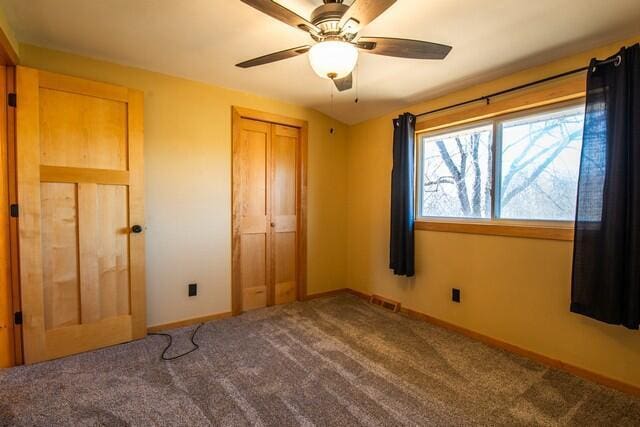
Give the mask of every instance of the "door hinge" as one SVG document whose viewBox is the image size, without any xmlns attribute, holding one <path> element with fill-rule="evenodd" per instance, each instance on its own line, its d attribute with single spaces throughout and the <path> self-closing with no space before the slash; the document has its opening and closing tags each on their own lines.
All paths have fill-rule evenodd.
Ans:
<svg viewBox="0 0 640 427">
<path fill-rule="evenodd" d="M 16 107 L 17 105 L 17 97 L 16 93 L 8 93 L 7 96 L 7 102 L 10 107 Z"/>
<path fill-rule="evenodd" d="M 23 321 L 23 319 L 22 312 L 20 311 L 14 313 L 14 324 L 17 325 L 22 325 Z"/>
<path fill-rule="evenodd" d="M 10 216 L 16 218 L 19 216 L 19 205 L 17 204 L 11 204 L 10 207 Z"/>
</svg>

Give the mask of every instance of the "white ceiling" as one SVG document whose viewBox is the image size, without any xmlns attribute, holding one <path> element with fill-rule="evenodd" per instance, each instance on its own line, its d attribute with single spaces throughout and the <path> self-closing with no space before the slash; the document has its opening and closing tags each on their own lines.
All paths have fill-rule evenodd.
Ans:
<svg viewBox="0 0 640 427">
<path fill-rule="evenodd" d="M 316 76 L 310 68 L 306 55 L 251 69 L 238 69 L 234 64 L 257 56 L 309 43 L 310 39 L 306 34 L 260 13 L 238 0 L 0 0 L 18 39 L 23 42 L 61 50 L 258 94 L 314 108 L 349 124 L 356 123 L 450 90 L 550 61 L 566 55 L 640 33 L 640 2 L 634 0 L 400 0 L 362 31 L 362 35 L 419 39 L 452 45 L 453 49 L 445 61 L 422 61 L 361 54 L 357 76 L 359 102 L 354 104 L 356 89 L 335 95 L 333 108 L 330 101 L 331 83 Z M 278 0 L 284 5 L 306 18 L 322 0 Z"/>
</svg>

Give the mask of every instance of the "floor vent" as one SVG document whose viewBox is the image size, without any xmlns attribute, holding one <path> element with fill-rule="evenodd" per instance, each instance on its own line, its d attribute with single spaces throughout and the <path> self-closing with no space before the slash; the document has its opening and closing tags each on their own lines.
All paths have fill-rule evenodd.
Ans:
<svg viewBox="0 0 640 427">
<path fill-rule="evenodd" d="M 394 312 L 399 312 L 401 306 L 400 302 L 397 302 L 375 294 L 370 296 L 369 302 L 372 304 L 378 305 Z"/>
</svg>

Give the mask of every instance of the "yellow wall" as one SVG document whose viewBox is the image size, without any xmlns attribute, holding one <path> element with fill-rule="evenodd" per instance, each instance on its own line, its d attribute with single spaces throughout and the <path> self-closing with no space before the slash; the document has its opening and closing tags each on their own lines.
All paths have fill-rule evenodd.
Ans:
<svg viewBox="0 0 640 427">
<path fill-rule="evenodd" d="M 12 28 L 9 24 L 6 14 L 3 8 L 0 7 L 0 31 L 4 32 L 6 37 L 14 51 L 19 55 L 19 43 Z"/>
<path fill-rule="evenodd" d="M 20 45 L 21 65 L 135 88 L 145 91 L 145 155 L 146 249 L 148 325 L 155 325 L 215 313 L 230 311 L 231 261 L 231 106 L 235 105 L 284 115 L 309 121 L 308 172 L 308 294 L 345 287 L 346 268 L 346 126 L 312 110 L 248 94 L 169 76 L 27 45 Z M 198 297 L 187 297 L 187 283 L 199 283 Z M 335 135 L 329 135 L 329 127 L 336 127 Z"/>
<path fill-rule="evenodd" d="M 404 306 L 525 349 L 629 383 L 640 386 L 640 332 L 608 325 L 569 312 L 572 242 L 567 242 L 438 232 L 416 231 L 416 276 L 410 279 L 394 277 L 388 268 L 390 177 L 392 162 L 392 118 L 404 111 L 417 113 L 473 98 L 587 64 L 591 57 L 607 57 L 621 47 L 639 41 L 637 37 L 470 88 L 350 127 L 348 141 L 348 285 L 363 292 L 376 293 L 400 301 Z M 451 287 L 462 288 L 462 304 L 451 303 Z"/>
</svg>

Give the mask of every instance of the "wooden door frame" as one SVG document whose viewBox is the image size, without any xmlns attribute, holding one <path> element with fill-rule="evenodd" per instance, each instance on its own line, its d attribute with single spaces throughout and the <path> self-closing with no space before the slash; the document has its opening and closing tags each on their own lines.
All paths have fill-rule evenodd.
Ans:
<svg viewBox="0 0 640 427">
<path fill-rule="evenodd" d="M 19 221 L 19 217 L 9 217 L 10 263 L 10 277 L 12 293 L 12 313 L 21 313 L 21 298 L 19 252 L 19 237 L 18 233 Z M 8 185 L 9 206 L 14 205 L 18 206 L 16 160 L 16 143 L 15 122 L 16 110 L 14 106 L 7 108 L 7 171 L 8 175 L 6 177 Z M 14 324 L 13 328 L 14 350 L 14 365 L 19 365 L 24 363 L 23 355 L 22 324 Z M 7 93 L 15 93 L 15 86 L 16 66 L 7 67 Z"/>
<path fill-rule="evenodd" d="M 3 100 L 3 106 L 1 110 L 0 142 L 2 146 L 2 154 L 0 158 L 0 194 L 3 199 L 1 207 L 3 211 L 0 235 L 0 244 L 2 248 L 2 255 L 0 259 L 2 275 L 0 279 L 0 289 L 5 288 L 6 292 L 0 292 L 0 304 L 10 316 L 8 320 L 8 330 L 9 362 L 10 366 L 22 364 L 22 349 L 21 326 L 14 324 L 14 314 L 21 311 L 20 298 L 17 229 L 17 218 L 8 215 L 11 204 L 17 203 L 16 198 L 15 141 L 14 135 L 15 125 L 15 109 L 8 105 L 6 95 Z M 0 28 L 0 65 L 3 69 L 1 83 L 5 94 L 15 93 L 15 67 L 18 63 L 19 59 L 4 29 Z"/>
<path fill-rule="evenodd" d="M 307 255 L 307 163 L 308 141 L 308 121 L 236 106 L 232 106 L 232 282 L 231 297 L 232 315 L 239 315 L 242 311 L 242 303 L 240 275 L 240 227 L 239 202 L 238 198 L 240 178 L 239 171 L 235 167 L 239 160 L 237 148 L 239 144 L 241 119 L 248 119 L 298 128 L 300 132 L 300 148 L 298 152 L 299 163 L 300 167 L 297 176 L 296 194 L 298 202 L 296 207 L 297 221 L 297 245 L 296 249 L 297 263 L 297 300 L 305 300 L 307 293 L 306 277 Z"/>
</svg>

